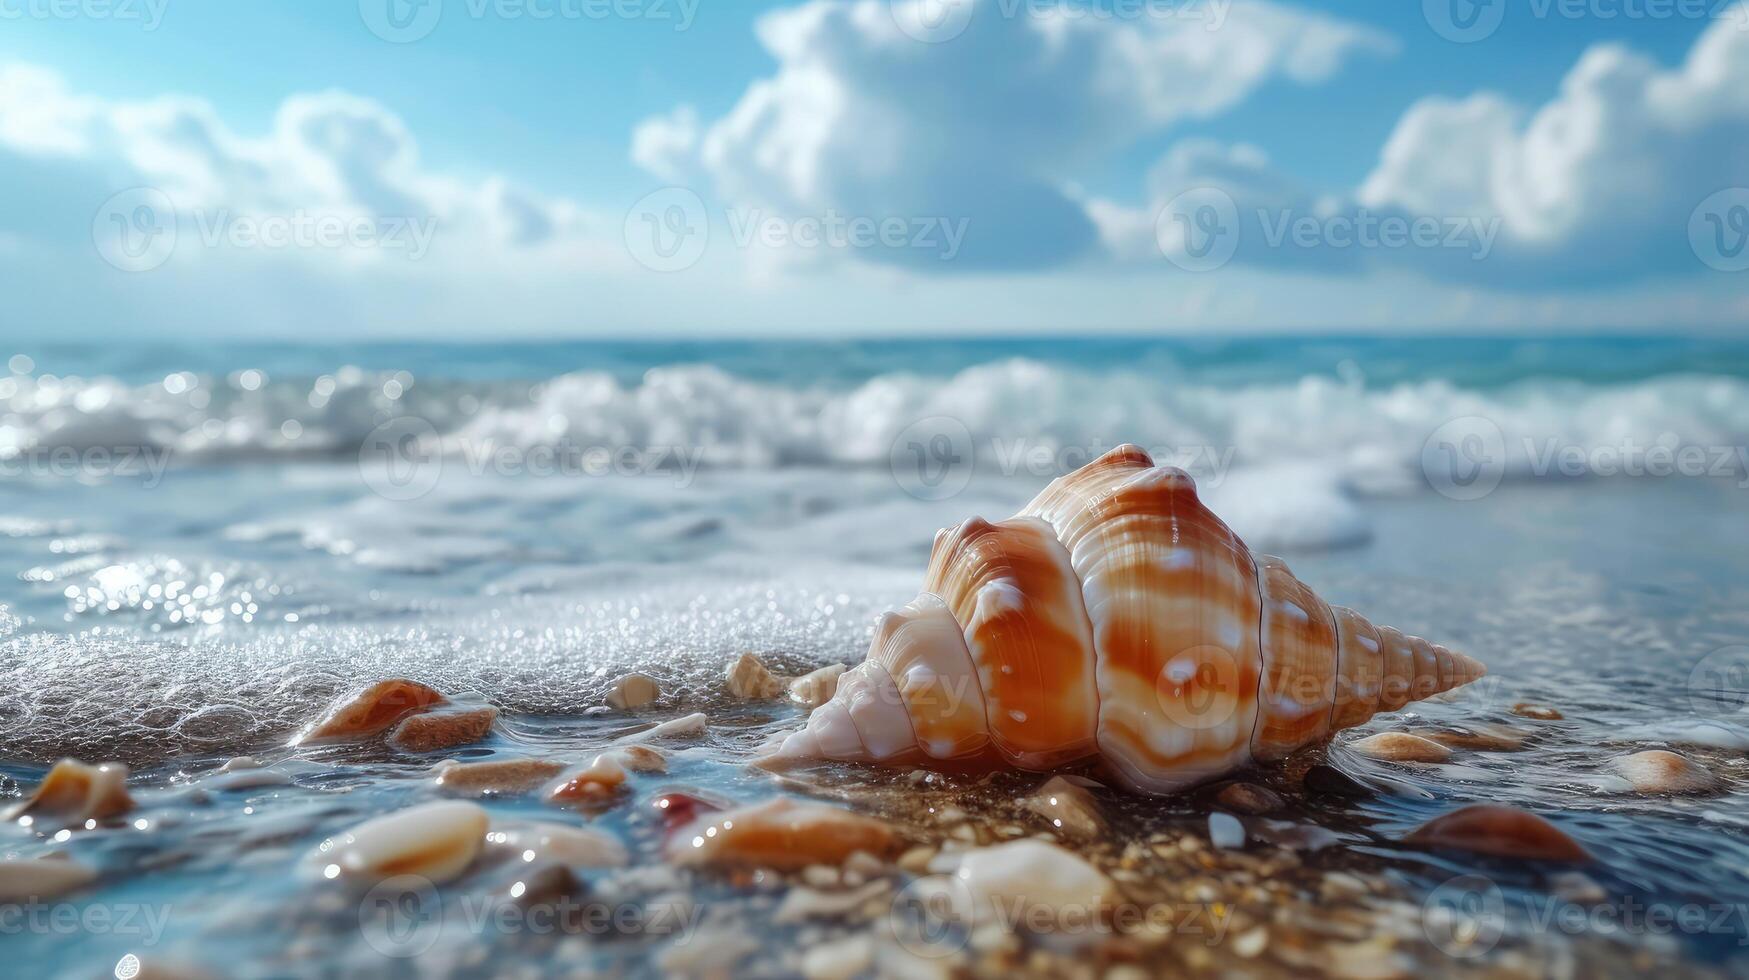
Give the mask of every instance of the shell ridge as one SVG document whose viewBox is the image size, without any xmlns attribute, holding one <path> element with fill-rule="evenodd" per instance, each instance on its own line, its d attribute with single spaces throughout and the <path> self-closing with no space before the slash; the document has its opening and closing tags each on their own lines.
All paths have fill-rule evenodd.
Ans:
<svg viewBox="0 0 1749 980">
<path fill-rule="evenodd" d="M 873 663 L 875 669 L 887 678 L 887 686 L 881 690 L 880 695 L 884 697 L 887 690 L 891 691 L 897 706 L 906 723 L 906 730 L 910 732 L 909 746 L 920 754 L 924 754 L 921 740 L 917 732 L 915 720 L 911 716 L 909 708 L 898 686 L 897 680 L 885 666 L 877 661 L 864 661 Z"/>
<path fill-rule="evenodd" d="M 1246 743 L 1253 766 L 1257 762 L 1255 749 L 1259 733 L 1267 714 L 1265 707 L 1265 688 L 1269 663 L 1268 638 L 1265 631 L 1266 609 L 1268 600 L 1264 578 L 1264 569 L 1258 561 L 1256 554 L 1247 548 L 1246 552 L 1252 564 L 1258 595 L 1258 616 L 1257 623 L 1258 645 L 1258 676 L 1253 700 L 1257 707 L 1251 734 Z"/>
<path fill-rule="evenodd" d="M 1060 529 L 1053 523 L 1043 518 L 1034 518 L 1051 530 L 1051 537 L 1063 552 L 1070 574 L 1074 580 L 1081 625 L 1085 628 L 1090 644 L 1089 650 L 1093 658 L 1093 681 L 1092 686 L 1094 733 L 1090 745 L 1089 755 L 1082 758 L 1094 758 L 1102 755 L 1098 740 L 1098 723 L 1103 707 L 1103 701 L 1098 680 L 1098 676 L 1101 657 L 1093 622 L 1088 608 L 1084 582 L 1080 571 L 1075 565 L 1072 552 L 1062 538 Z"/>
<path fill-rule="evenodd" d="M 1339 705 L 1342 699 L 1341 687 L 1343 678 L 1342 669 L 1343 646 L 1342 633 L 1335 606 L 1326 602 L 1325 607 L 1329 615 L 1334 636 L 1334 647 L 1335 657 L 1332 666 L 1334 684 L 1329 712 L 1324 728 L 1327 737 L 1334 734 L 1334 725 Z"/>
<path fill-rule="evenodd" d="M 989 697 L 983 686 L 981 674 L 976 656 L 972 651 L 965 627 L 952 607 L 944 598 L 937 596 L 946 608 L 948 614 L 959 628 L 961 637 L 965 644 L 971 668 L 967 675 L 970 679 L 970 684 L 978 689 L 978 702 L 983 721 L 987 741 L 983 751 L 996 751 L 994 732 L 991 725 Z M 909 705 L 907 705 L 907 715 L 909 718 Z M 915 731 L 915 721 L 912 727 Z"/>
</svg>

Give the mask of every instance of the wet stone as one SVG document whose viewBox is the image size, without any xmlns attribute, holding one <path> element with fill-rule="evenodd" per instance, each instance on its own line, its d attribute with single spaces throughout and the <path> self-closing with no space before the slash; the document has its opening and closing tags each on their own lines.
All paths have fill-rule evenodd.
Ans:
<svg viewBox="0 0 1749 980">
<path fill-rule="evenodd" d="M 1215 797 L 1216 802 L 1227 809 L 1250 815 L 1256 815 L 1277 811 L 1285 804 L 1282 798 L 1270 789 L 1251 783 L 1237 782 L 1223 787 Z"/>
<path fill-rule="evenodd" d="M 1501 857 L 1578 863 L 1591 860 L 1589 853 L 1567 834 L 1541 816 L 1509 806 L 1480 804 L 1468 806 L 1432 819 L 1407 835 L 1403 842 L 1422 847 L 1458 850 Z"/>
</svg>

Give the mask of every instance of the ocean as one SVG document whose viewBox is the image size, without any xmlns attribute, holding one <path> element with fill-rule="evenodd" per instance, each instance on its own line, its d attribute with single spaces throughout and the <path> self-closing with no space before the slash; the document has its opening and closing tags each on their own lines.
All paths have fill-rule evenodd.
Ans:
<svg viewBox="0 0 1749 980">
<path fill-rule="evenodd" d="M 1279 554 L 1327 599 L 1473 655 L 1491 668 L 1485 682 L 1367 728 L 1506 725 L 1525 736 L 1521 751 L 1460 753 L 1446 764 L 1404 768 L 1332 747 L 1328 761 L 1375 793 L 1293 801 L 1295 819 L 1338 835 L 1328 866 L 1379 875 L 1413 910 L 1458 878 L 1480 876 L 1501 900 L 1499 945 L 1533 972 L 1633 955 L 1696 970 L 1741 971 L 1749 932 L 1749 765 L 1749 343 L 1674 339 L 967 339 L 963 341 L 22 346 L 0 375 L 0 793 L 23 794 L 61 756 L 129 764 L 142 819 L 60 838 L 25 827 L 0 828 L 0 851 L 13 858 L 65 851 L 102 869 L 74 906 L 138 904 L 167 913 L 159 935 L 18 930 L 0 936 L 49 975 L 105 975 L 128 955 L 205 964 L 226 975 L 363 974 L 381 952 L 317 913 L 287 914 L 315 888 L 292 871 L 326 835 L 426 793 L 431 759 L 290 752 L 286 739 L 347 687 L 398 675 L 499 706 L 503 720 L 477 757 L 574 750 L 619 732 L 597 708 L 614 678 L 637 669 L 662 683 L 659 718 L 700 710 L 713 718 L 705 740 L 675 753 L 669 779 L 743 802 L 812 788 L 745 770 L 752 746 L 800 720 L 799 709 L 751 710 L 722 693 L 724 666 L 747 650 L 787 674 L 863 657 L 876 615 L 916 594 L 936 530 L 975 515 L 1005 518 L 1052 479 L 1125 442 L 1191 472 L 1205 501 L 1256 551 Z M 1721 911 L 1716 929 L 1539 925 L 1537 899 L 1554 893 L 1549 870 L 1404 849 L 1400 836 L 1430 816 L 1469 802 L 1507 802 L 1547 815 L 1598 857 L 1587 873 L 1608 902 Z M 1628 751 L 1673 746 L 1721 776 L 1714 794 L 1648 797 L 1624 791 L 1609 762 Z M 1190 800 L 1135 802 L 1113 792 L 1106 805 L 1146 832 L 1205 824 L 1208 807 Z M 282 759 L 283 786 L 202 794 L 202 778 L 227 757 Z M 658 972 L 669 939 L 591 946 L 595 968 Z M 1434 974 L 1468 965 L 1434 943 L 1401 950 L 1409 969 Z M 466 976 L 479 934 L 447 935 L 433 955 Z M 820 776 L 835 788 L 887 779 L 839 766 Z M 636 816 L 609 812 L 594 823 L 637 840 Z M 1527 720 L 1518 703 L 1555 706 L 1560 720 Z M 543 804 L 502 799 L 487 808 L 527 816 Z M 556 952 L 513 947 L 531 969 Z"/>
</svg>

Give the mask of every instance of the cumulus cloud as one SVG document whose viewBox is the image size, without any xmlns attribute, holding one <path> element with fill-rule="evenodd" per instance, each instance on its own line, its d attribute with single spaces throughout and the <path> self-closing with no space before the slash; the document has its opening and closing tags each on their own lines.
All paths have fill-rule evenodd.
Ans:
<svg viewBox="0 0 1749 980">
<path fill-rule="evenodd" d="M 1096 225 L 1071 189 L 1087 170 L 1148 133 L 1225 112 L 1273 79 L 1311 84 L 1329 77 L 1357 53 L 1393 50 L 1392 40 L 1366 27 L 1259 1 L 1232 6 L 1185 5 L 1183 16 L 1091 17 L 1069 5 L 1038 6 L 995 0 L 959 0 L 947 6 L 968 18 L 952 37 L 919 40 L 917 5 L 941 0 L 814 1 L 761 17 L 757 36 L 779 65 L 773 76 L 752 83 L 728 114 L 703 126 L 687 108 L 644 122 L 634 136 L 633 159 L 668 180 L 697 180 L 733 205 L 799 218 L 831 212 L 853 216 L 966 219 L 967 240 L 950 269 L 1045 267 L 1088 253 L 1097 240 Z M 858 253 L 885 262 L 946 271 L 936 256 L 900 247 Z M 1199 12 L 1224 11 L 1225 21 L 1211 24 Z"/>
<path fill-rule="evenodd" d="M 1232 202 L 1234 262 L 1320 271 L 1392 267 L 1502 288 L 1549 288 L 1703 270 L 1690 243 L 1690 223 L 1698 206 L 1716 192 L 1740 185 L 1749 169 L 1749 34 L 1728 17 L 1708 27 L 1681 66 L 1667 70 L 1624 45 L 1605 45 L 1590 49 L 1568 73 L 1556 97 L 1534 110 L 1486 92 L 1463 99 L 1426 98 L 1406 111 L 1382 149 L 1379 163 L 1356 190 L 1317 195 L 1274 168 L 1257 148 L 1185 141 L 1172 149 L 1150 173 L 1146 206 L 1138 209 L 1099 199 L 1087 207 L 1109 251 L 1123 258 L 1177 258 L 1173 204 L 1210 187 Z M 1425 233 L 1424 242 L 1366 247 L 1351 243 L 1370 225 L 1375 236 L 1386 226 Z"/>
<path fill-rule="evenodd" d="M 0 180 L 7 185 L 10 208 L 0 224 L 14 238 L 49 244 L 89 245 L 94 221 L 111 195 L 146 187 L 172 205 L 178 232 L 219 248 L 249 241 L 248 234 L 307 225 L 309 235 L 324 223 L 370 243 L 368 248 L 283 249 L 281 258 L 312 262 L 353 261 L 394 251 L 387 239 L 417 225 L 463 239 L 472 254 L 482 247 L 527 248 L 581 233 L 584 215 L 575 204 L 530 193 L 497 178 L 468 183 L 422 167 L 415 141 L 401 120 L 374 101 L 339 92 L 293 95 L 280 105 L 265 135 L 248 136 L 231 129 L 203 99 L 165 96 L 141 101 L 109 101 L 78 94 L 56 73 L 29 65 L 0 66 Z M 180 249 L 184 262 L 213 257 L 199 250 Z"/>
</svg>

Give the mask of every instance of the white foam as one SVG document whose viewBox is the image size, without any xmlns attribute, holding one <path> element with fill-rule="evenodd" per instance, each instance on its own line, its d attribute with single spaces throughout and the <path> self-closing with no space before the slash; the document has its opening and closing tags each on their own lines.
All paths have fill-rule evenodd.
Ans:
<svg viewBox="0 0 1749 980">
<path fill-rule="evenodd" d="M 1297 463 L 1321 466 L 1350 486 L 1373 492 L 1423 486 L 1420 456 L 1431 435 L 1452 419 L 1480 416 L 1499 428 L 1504 444 L 1500 465 L 1509 477 L 1563 476 L 1546 459 L 1549 448 L 1576 447 L 1588 457 L 1624 448 L 1720 449 L 1722 470 L 1742 474 L 1746 455 L 1730 451 L 1749 444 L 1749 383 L 1728 376 L 1672 375 L 1611 385 L 1534 381 L 1482 392 L 1434 380 L 1371 389 L 1355 380 L 1309 375 L 1293 383 L 1228 384 L 1128 371 L 1085 371 L 1014 358 L 971 367 L 948 379 L 891 372 L 850 387 L 752 382 L 707 365 L 652 368 L 635 385 L 595 372 L 565 374 L 537 383 L 419 381 L 403 372 L 339 371 L 315 380 L 278 380 L 246 392 L 219 378 L 178 375 L 174 384 L 125 385 L 111 379 L 5 377 L 0 385 L 0 460 L 57 447 L 141 446 L 173 450 L 177 459 L 355 453 L 374 428 L 395 415 L 414 415 L 430 423 L 450 453 L 480 458 L 499 447 L 680 447 L 707 466 L 770 467 L 802 464 L 885 466 L 898 436 L 920 418 L 949 417 L 966 426 L 980 468 L 1043 479 L 1064 472 L 1117 442 L 1135 442 L 1207 483 L 1228 469 Z M 1046 473 L 1029 472 L 1029 451 L 1057 460 Z M 1580 467 L 1601 470 L 1610 460 L 1589 458 Z"/>
</svg>

